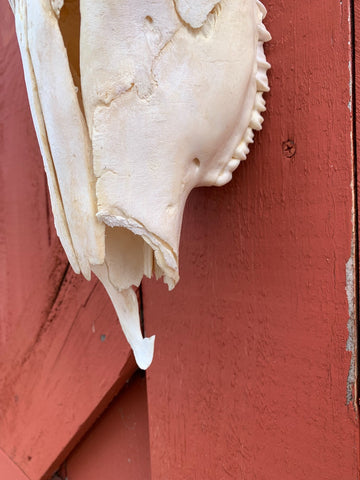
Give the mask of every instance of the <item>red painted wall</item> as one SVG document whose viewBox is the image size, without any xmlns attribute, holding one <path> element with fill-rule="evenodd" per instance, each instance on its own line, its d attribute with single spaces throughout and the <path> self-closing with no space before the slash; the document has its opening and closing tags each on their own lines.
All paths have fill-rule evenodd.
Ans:
<svg viewBox="0 0 360 480">
<path fill-rule="evenodd" d="M 354 234 L 353 229 L 354 163 L 351 82 L 350 0 L 266 1 L 269 12 L 266 23 L 274 38 L 265 48 L 272 67 L 265 122 L 247 161 L 235 172 L 233 181 L 224 188 L 200 189 L 192 194 L 185 214 L 181 250 L 181 282 L 170 294 L 162 284 L 147 280 L 143 287 L 145 326 L 148 335 L 157 334 L 155 359 L 145 379 L 139 379 L 121 394 L 91 431 L 90 427 L 136 370 L 106 294 L 95 281 L 89 283 L 72 273 L 57 240 L 49 212 L 42 165 L 28 109 L 11 13 L 6 1 L 0 5 L 0 449 L 0 479 L 13 480 L 47 480 L 67 456 L 68 480 L 90 479 L 104 467 L 102 480 L 111 480 L 115 469 L 123 469 L 125 479 L 148 478 L 155 480 L 205 479 L 310 480 L 354 480 L 358 474 L 358 422 L 351 396 L 354 390 L 349 374 L 351 355 L 347 350 L 348 325 L 356 322 L 346 296 L 346 264 L 350 305 L 355 301 L 351 293 Z M 118 414 L 120 407 L 137 427 L 129 433 Z M 122 463 L 131 453 L 144 461 L 129 465 Z"/>
<path fill-rule="evenodd" d="M 9 457 L 0 449 L 0 472 L 1 478 L 8 480 L 29 480 L 29 478 L 19 469 L 17 465 L 15 465 Z"/>
<path fill-rule="evenodd" d="M 358 474 L 358 424 L 353 404 L 347 405 L 347 382 L 351 355 L 346 349 L 349 308 L 346 295 L 346 265 L 352 254 L 353 165 L 350 85 L 349 2 L 327 1 L 265 1 L 269 11 L 266 23 L 274 38 L 265 48 L 272 66 L 264 129 L 256 138 L 251 154 L 235 173 L 232 182 L 222 189 L 203 189 L 193 192 L 186 209 L 180 255 L 180 283 L 170 295 L 164 286 L 154 282 L 146 282 L 144 289 L 145 320 L 147 335 L 157 334 L 155 360 L 148 374 L 148 392 L 152 472 L 154 480 L 206 479 L 309 480 L 354 480 Z M 285 148 L 288 141 L 294 143 L 295 154 L 291 157 Z"/>
<path fill-rule="evenodd" d="M 136 480 L 151 480 L 150 465 L 149 438 L 148 423 L 146 383 L 145 376 L 137 373 L 114 400 L 102 417 L 94 426 L 81 443 L 70 456 L 64 467 L 64 478 L 71 480 L 117 480 L 121 479 Z"/>
</svg>

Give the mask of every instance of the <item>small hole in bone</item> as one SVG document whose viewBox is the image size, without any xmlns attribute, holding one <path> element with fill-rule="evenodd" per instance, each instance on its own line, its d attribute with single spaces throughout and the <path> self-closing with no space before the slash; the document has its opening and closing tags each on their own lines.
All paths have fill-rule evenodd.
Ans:
<svg viewBox="0 0 360 480">
<path fill-rule="evenodd" d="M 145 21 L 150 24 L 154 23 L 153 22 L 153 18 L 150 16 L 146 16 Z"/>
<path fill-rule="evenodd" d="M 193 161 L 193 163 L 197 169 L 200 168 L 200 160 L 198 158 L 194 158 Z"/>
</svg>

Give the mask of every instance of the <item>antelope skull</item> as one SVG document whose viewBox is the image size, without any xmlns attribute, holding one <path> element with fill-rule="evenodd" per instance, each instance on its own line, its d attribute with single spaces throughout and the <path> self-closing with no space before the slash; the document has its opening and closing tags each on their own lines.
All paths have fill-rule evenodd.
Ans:
<svg viewBox="0 0 360 480">
<path fill-rule="evenodd" d="M 74 271 L 90 279 L 92 270 L 104 285 L 114 305 L 125 335 L 133 350 L 139 367 L 146 369 L 152 361 L 155 337 L 143 338 L 140 327 L 138 306 L 134 288 L 139 285 L 143 276 L 163 277 L 171 289 L 178 283 L 179 242 L 184 205 L 190 192 L 196 186 L 225 184 L 231 179 L 233 171 L 249 152 L 248 146 L 253 140 L 253 129 L 260 130 L 265 104 L 262 95 L 268 88 L 266 72 L 269 67 L 263 52 L 263 42 L 271 38 L 263 24 L 266 10 L 258 0 L 9 0 L 14 12 L 30 105 L 47 176 L 56 229 Z"/>
</svg>

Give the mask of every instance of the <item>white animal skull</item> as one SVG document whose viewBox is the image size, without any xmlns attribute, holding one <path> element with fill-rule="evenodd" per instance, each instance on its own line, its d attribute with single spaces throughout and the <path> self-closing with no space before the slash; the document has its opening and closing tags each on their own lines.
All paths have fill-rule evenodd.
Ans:
<svg viewBox="0 0 360 480">
<path fill-rule="evenodd" d="M 253 141 L 253 129 L 260 129 L 265 104 L 261 94 L 268 89 L 266 72 L 269 67 L 263 52 L 263 43 L 271 37 L 262 23 L 266 10 L 258 0 L 63 0 L 10 0 L 14 12 L 30 105 L 47 175 L 56 228 L 73 269 L 89 279 L 92 270 L 104 285 L 114 305 L 126 337 L 133 349 L 138 364 L 143 370 L 151 364 L 155 338 L 142 338 L 137 301 L 133 288 L 139 285 L 143 276 L 163 276 L 171 289 L 178 281 L 179 238 L 185 202 L 191 190 L 199 185 L 223 185 L 231 179 L 232 172 L 247 155 L 249 143 Z"/>
</svg>

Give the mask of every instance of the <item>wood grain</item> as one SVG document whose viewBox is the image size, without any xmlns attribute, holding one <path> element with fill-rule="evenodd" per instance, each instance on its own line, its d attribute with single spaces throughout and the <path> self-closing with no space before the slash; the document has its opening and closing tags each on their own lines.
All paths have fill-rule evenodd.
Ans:
<svg viewBox="0 0 360 480">
<path fill-rule="evenodd" d="M 353 231 L 353 171 L 351 94 L 349 1 L 322 0 L 316 1 L 265 1 L 269 11 L 266 24 L 274 38 L 265 48 L 272 67 L 264 128 L 256 138 L 251 154 L 235 173 L 232 182 L 224 188 L 193 191 L 185 214 L 180 255 L 180 283 L 170 295 L 162 284 L 151 281 L 144 284 L 145 325 L 147 335 L 157 334 L 155 360 L 148 373 L 148 392 L 152 477 L 157 480 L 204 479 L 319 480 L 355 479 L 358 472 L 358 421 L 352 404 L 347 405 L 348 383 L 351 355 L 346 349 L 349 308 L 346 295 L 346 265 L 352 255 Z"/>
<path fill-rule="evenodd" d="M 157 334 L 154 363 L 147 375 L 152 478 L 158 480 L 247 478 L 265 480 L 353 480 L 358 472 L 358 421 L 352 404 L 346 405 L 354 386 L 348 380 L 352 352 L 346 351 L 349 310 L 346 294 L 346 265 L 353 256 L 354 164 L 352 145 L 351 51 L 348 1 L 268 1 L 267 25 L 274 39 L 266 48 L 272 67 L 265 124 L 247 161 L 239 167 L 231 184 L 221 189 L 200 189 L 192 194 L 185 215 L 181 253 L 181 282 L 170 295 L 160 283 L 145 282 L 144 289 L 146 335 Z M 28 108 L 10 10 L 4 1 L 0 6 L 0 208 L 0 448 L 0 477 L 12 480 L 9 464 L 16 470 L 14 480 L 47 478 L 136 369 L 108 299 L 96 281 L 89 283 L 71 273 L 53 228 L 42 165 Z M 23 478 L 15 466 L 15 462 L 25 473 Z M 360 9 L 355 2 L 356 19 Z"/>
</svg>

